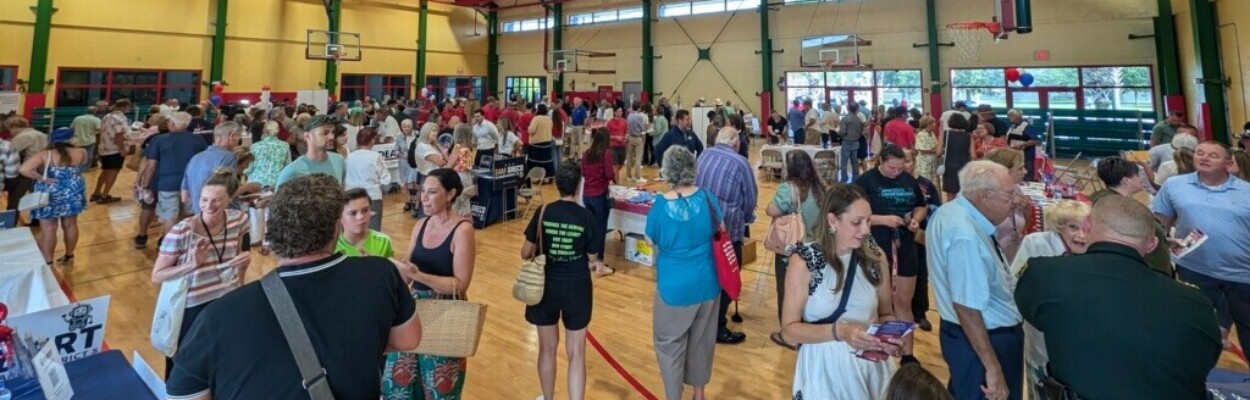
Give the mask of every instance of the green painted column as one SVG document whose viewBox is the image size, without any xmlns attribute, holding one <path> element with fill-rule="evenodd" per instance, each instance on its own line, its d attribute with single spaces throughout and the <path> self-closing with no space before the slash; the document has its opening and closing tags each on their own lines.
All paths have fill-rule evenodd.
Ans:
<svg viewBox="0 0 1250 400">
<path fill-rule="evenodd" d="M 212 45 L 212 56 L 210 64 L 209 82 L 214 82 L 223 81 L 224 67 L 224 59 L 226 35 L 228 0 L 217 0 L 215 22 L 215 27 Z"/>
<path fill-rule="evenodd" d="M 427 48 L 428 4 L 428 0 L 421 0 L 419 8 L 418 45 L 417 53 L 415 77 L 414 76 L 416 87 L 419 89 L 426 86 L 426 64 Z"/>
<path fill-rule="evenodd" d="M 53 7 L 53 0 L 38 0 L 37 5 L 32 8 L 36 15 L 34 34 L 27 91 L 29 93 L 44 93 L 47 78 L 47 67 L 50 42 L 51 23 L 52 15 L 56 11 Z"/>
<path fill-rule="evenodd" d="M 1160 98 L 1164 99 L 1164 103 L 1167 109 L 1185 109 L 1179 61 L 1179 53 L 1176 38 L 1176 25 L 1172 7 L 1171 0 L 1158 0 L 1158 16 L 1154 18 L 1154 30 L 1159 74 L 1159 82 Z"/>
<path fill-rule="evenodd" d="M 551 6 L 553 25 L 551 29 L 551 51 L 563 50 L 562 35 L 565 24 L 563 9 L 563 3 L 557 3 Z M 564 91 L 564 74 L 556 74 L 553 83 L 553 88 L 552 92 L 553 98 L 562 98 Z M 556 68 L 553 64 L 550 68 Z"/>
<path fill-rule="evenodd" d="M 488 42 L 486 95 L 490 96 L 498 94 L 499 70 L 498 40 L 499 32 L 498 11 L 492 10 L 487 13 L 487 28 Z"/>
<path fill-rule="evenodd" d="M 641 29 L 642 42 L 641 46 L 642 56 L 642 100 L 645 102 L 652 102 L 650 98 L 655 93 L 654 88 L 654 48 L 652 38 L 653 5 L 651 0 L 642 0 L 642 9 L 643 11 Z"/>
<path fill-rule="evenodd" d="M 338 77 L 337 63 L 332 60 L 326 60 L 325 88 L 331 96 L 338 99 L 337 87 Z M 336 33 L 340 31 L 341 8 L 341 0 L 332 0 L 327 11 L 329 23 L 328 30 Z M 329 41 L 332 43 L 339 43 L 338 36 L 331 36 Z"/>
<path fill-rule="evenodd" d="M 940 111 L 944 109 L 942 102 L 942 76 L 940 62 L 938 35 L 936 0 L 926 0 L 927 25 L 929 62 L 929 76 L 930 83 L 929 88 L 930 110 L 933 115 L 939 115 Z"/>
<path fill-rule="evenodd" d="M 1209 111 L 1209 123 L 1207 127 L 1211 133 L 1214 140 L 1228 143 L 1229 137 L 1229 128 L 1227 120 L 1227 109 L 1225 84 L 1226 80 L 1222 74 L 1221 67 L 1218 37 L 1218 22 L 1214 4 L 1207 0 L 1190 0 L 1191 11 L 1196 53 L 1207 107 Z"/>
</svg>

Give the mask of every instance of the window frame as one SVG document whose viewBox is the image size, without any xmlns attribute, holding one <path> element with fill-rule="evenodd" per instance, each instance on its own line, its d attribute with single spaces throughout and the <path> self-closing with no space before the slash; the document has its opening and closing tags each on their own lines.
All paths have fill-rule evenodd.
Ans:
<svg viewBox="0 0 1250 400">
<path fill-rule="evenodd" d="M 800 92 L 809 92 L 818 91 L 820 96 L 814 103 L 829 102 L 829 90 L 871 91 L 873 98 L 866 102 L 871 106 L 879 105 L 885 90 L 914 89 L 916 93 L 915 97 L 920 101 L 911 106 L 925 109 L 924 103 L 925 98 L 923 90 L 924 80 L 923 70 L 919 68 L 861 69 L 857 68 L 827 71 L 797 70 L 785 71 L 786 80 L 785 95 L 786 104 L 790 104 L 794 100 L 791 96 L 791 89 Z M 920 76 L 920 81 L 915 85 L 889 85 L 881 83 L 881 76 L 882 72 L 913 72 Z M 855 83 L 830 85 L 830 74 L 847 73 L 867 74 L 865 79 L 858 79 L 868 83 L 864 84 Z M 791 74 L 804 74 L 808 79 L 801 85 L 793 85 L 800 80 L 791 78 Z M 867 109 L 860 112 L 868 113 Z"/>
<path fill-rule="evenodd" d="M 486 76 L 464 75 L 427 75 L 425 80 L 426 86 L 434 96 L 435 103 L 441 103 L 447 98 L 446 89 L 448 81 L 455 82 L 461 79 L 467 79 L 470 85 L 455 85 L 456 90 L 455 97 L 467 97 L 467 93 L 461 93 L 460 89 L 467 87 L 480 102 L 483 98 Z"/>
<path fill-rule="evenodd" d="M 1131 107 L 1118 110 L 1133 110 L 1151 113 L 1157 112 L 1160 100 L 1157 95 L 1154 68 L 1148 64 L 1128 64 L 1116 65 L 1096 64 L 1094 65 L 1062 65 L 1026 68 L 1022 68 L 1023 72 L 1027 72 L 1031 69 L 1076 69 L 1076 86 L 1046 85 L 1033 85 L 1025 88 L 1017 82 L 1009 82 L 1004 76 L 999 85 L 956 85 L 955 75 L 960 71 L 983 70 L 991 71 L 995 70 L 1004 71 L 1009 67 L 990 67 L 950 68 L 948 74 L 951 83 L 949 91 L 952 101 L 961 101 L 965 99 L 956 96 L 957 91 L 973 90 L 1002 92 L 1004 102 L 996 107 L 1019 108 L 1015 103 L 1013 93 L 1026 92 L 1046 93 L 1074 92 L 1075 110 L 1100 110 L 1099 108 L 1087 106 L 1086 100 L 1091 97 L 1087 92 L 1110 89 L 1121 89 L 1127 91 L 1150 93 L 1150 108 L 1146 109 Z M 1147 86 L 1127 84 L 1114 85 L 1098 84 L 1086 84 L 1086 71 L 1103 68 L 1144 68 L 1147 73 L 1146 80 Z"/>
<path fill-rule="evenodd" d="M 62 90 L 73 89 L 102 90 L 103 99 L 87 99 L 84 107 L 97 100 L 105 100 L 111 103 L 117 100 L 113 95 L 114 91 L 121 90 L 156 90 L 154 105 L 165 101 L 167 91 L 178 90 L 188 90 L 192 93 L 190 99 L 179 99 L 180 102 L 189 103 L 199 102 L 202 91 L 203 70 L 189 69 L 119 68 L 58 67 L 54 103 L 56 107 L 68 106 L 62 104 L 65 99 L 61 95 Z M 104 72 L 104 83 L 67 84 L 64 77 L 67 72 L 84 72 L 88 74 Z M 157 82 L 140 84 L 134 83 L 115 83 L 114 76 L 120 73 L 156 73 Z M 190 84 L 166 84 L 166 77 L 167 73 L 193 73 L 195 83 Z M 133 101 L 133 96 L 126 96 Z"/>
<path fill-rule="evenodd" d="M 657 13 L 659 17 L 663 18 L 713 14 L 720 13 L 753 10 L 758 8 L 762 0 L 687 0 L 683 1 L 665 3 L 660 5 Z M 703 9 L 696 10 L 696 7 L 702 7 Z"/>
<path fill-rule="evenodd" d="M 504 99 L 511 99 L 516 94 L 522 94 L 528 103 L 543 99 L 549 94 L 547 86 L 547 81 L 548 77 L 544 75 L 538 75 L 536 76 L 509 76 L 505 78 Z"/>
<path fill-rule="evenodd" d="M 0 91 L 17 91 L 17 81 L 19 78 L 19 66 L 15 65 L 0 65 L 0 70 L 6 70 L 10 71 L 9 76 L 11 76 L 11 82 L 5 82 L 2 80 L 0 80 Z"/>
<path fill-rule="evenodd" d="M 339 97 L 343 101 L 363 100 L 366 97 L 372 97 L 376 99 L 380 99 L 389 94 L 393 98 L 401 97 L 407 99 L 411 98 L 412 90 L 412 76 L 401 74 L 359 73 L 340 73 Z M 346 94 L 348 90 L 360 90 L 362 97 L 358 98 L 349 98 Z M 358 85 L 354 84 L 348 84 L 348 78 L 354 78 L 359 77 L 362 83 Z M 380 78 L 383 84 L 379 85 L 370 85 L 370 78 Z M 373 90 L 380 90 L 381 96 L 373 94 Z M 402 83 L 398 84 L 394 83 L 394 79 L 401 79 Z M 401 95 L 396 97 L 396 90 L 400 91 Z"/>
<path fill-rule="evenodd" d="M 512 33 L 518 33 L 540 31 L 551 29 L 554 25 L 554 17 L 548 17 L 544 18 L 541 17 L 537 18 L 532 18 L 504 21 L 500 22 L 500 32 L 505 34 Z"/>
</svg>

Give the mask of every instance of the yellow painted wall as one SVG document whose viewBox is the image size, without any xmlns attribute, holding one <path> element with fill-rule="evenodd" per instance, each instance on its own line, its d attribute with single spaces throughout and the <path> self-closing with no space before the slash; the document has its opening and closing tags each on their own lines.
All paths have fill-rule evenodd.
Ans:
<svg viewBox="0 0 1250 400">
<path fill-rule="evenodd" d="M 97 0 L 56 0 L 52 31 L 47 79 L 55 79 L 61 67 L 180 69 L 202 70 L 203 79 L 208 79 L 216 1 L 208 0 L 153 1 L 149 0 L 109 0 L 106 8 Z M 325 62 L 304 59 L 306 29 L 326 29 L 326 15 L 320 0 L 238 0 L 229 2 L 224 80 L 229 83 L 225 92 L 255 92 L 268 83 L 275 92 L 314 88 L 324 81 Z M 363 62 L 340 62 L 339 73 L 415 74 L 416 64 L 418 10 L 415 1 L 391 0 L 344 0 L 340 30 L 362 34 Z M 485 75 L 486 43 L 484 18 L 465 8 L 431 4 L 429 14 L 427 75 Z M 0 37 L 5 38 L 0 55 L 0 65 L 18 65 L 20 79 L 28 79 L 34 16 L 29 9 L 36 0 L 0 0 Z M 54 87 L 50 87 L 47 105 L 55 104 Z M 481 35 L 474 36 L 473 25 L 476 19 Z"/>
<path fill-rule="evenodd" d="M 999 45 L 984 43 L 979 62 L 960 63 L 952 48 L 941 49 L 941 67 L 1063 66 L 1115 64 L 1155 64 L 1154 43 L 1149 40 L 1128 40 L 1128 34 L 1149 34 L 1153 30 L 1150 18 L 1156 13 L 1154 0 L 1051 0 L 1034 2 L 1034 34 L 1016 35 Z M 758 12 L 753 10 L 661 19 L 652 26 L 656 54 L 664 57 L 655 62 L 655 89 L 668 97 L 682 97 L 689 104 L 699 97 L 726 99 L 756 111 L 760 105 L 756 94 L 761 88 Z M 924 1 L 918 0 L 853 0 L 836 3 L 784 6 L 770 14 L 774 48 L 785 52 L 774 56 L 774 79 L 787 71 L 798 71 L 801 37 L 837 33 L 857 33 L 874 43 L 870 48 L 861 49 L 861 59 L 879 69 L 921 69 L 928 83 L 928 56 L 926 48 L 913 49 L 912 43 L 927 43 Z M 565 49 L 594 50 L 615 50 L 617 57 L 581 63 L 581 69 L 615 69 L 615 75 L 572 75 L 565 79 L 577 81 L 577 89 L 590 88 L 589 83 L 621 85 L 625 81 L 641 81 L 640 42 L 640 22 L 636 21 L 570 27 L 564 34 Z M 502 76 L 542 75 L 542 32 L 503 34 L 500 45 Z M 938 2 L 938 24 L 970 20 L 988 20 L 994 13 L 987 0 L 942 0 Z M 638 3 L 589 0 L 574 3 L 566 8 L 565 15 L 584 10 L 625 7 Z M 711 45 L 711 59 L 720 73 L 706 62 L 695 63 L 697 48 L 683 32 L 683 28 L 701 48 Z M 501 21 L 539 17 L 542 10 L 528 9 L 502 14 Z M 1035 50 L 1051 50 L 1051 61 L 1038 62 L 1032 59 Z M 944 32 L 938 38 L 943 42 L 951 41 Z M 777 90 L 773 98 L 784 98 Z M 677 87 L 689 70 L 689 77 Z M 949 100 L 949 88 L 942 94 Z"/>
<path fill-rule="evenodd" d="M 1215 0 L 1218 21 L 1223 73 L 1232 83 L 1225 92 L 1228 112 L 1228 123 L 1233 133 L 1240 132 L 1244 123 L 1250 120 L 1250 103 L 1248 99 L 1250 91 L 1250 3 L 1239 0 Z M 1198 118 L 1201 114 L 1202 104 L 1206 102 L 1205 89 L 1194 80 L 1203 77 L 1198 66 L 1194 40 L 1192 17 L 1188 0 L 1172 0 L 1173 10 L 1177 24 L 1177 37 L 1183 90 L 1186 97 L 1190 122 L 1196 125 L 1202 123 Z"/>
</svg>

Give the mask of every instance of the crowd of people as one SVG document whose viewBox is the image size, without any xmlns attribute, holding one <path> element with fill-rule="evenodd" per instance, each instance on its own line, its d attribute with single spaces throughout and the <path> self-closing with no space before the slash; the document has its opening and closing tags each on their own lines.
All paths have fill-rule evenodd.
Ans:
<svg viewBox="0 0 1250 400">
<path fill-rule="evenodd" d="M 774 257 L 778 325 L 769 340 L 798 353 L 790 396 L 795 399 L 956 398 L 1017 399 L 1057 387 L 1090 399 L 1132 397 L 1198 398 L 1234 323 L 1243 346 L 1250 338 L 1248 283 L 1250 211 L 1237 196 L 1250 188 L 1246 150 L 1201 140 L 1176 112 L 1155 128 L 1148 162 L 1106 157 L 1094 167 L 1107 188 L 1088 198 L 1038 206 L 1019 188 L 1042 175 L 1034 161 L 1040 135 L 1016 109 L 1001 119 L 984 103 L 972 115 L 963 101 L 936 117 L 902 107 L 873 109 L 796 101 L 787 118 L 773 112 L 762 133 L 772 141 L 842 146 L 841 175 L 826 182 L 806 151 L 785 153 L 785 179 L 764 205 L 748 153 L 750 135 L 739 112 L 727 103 L 715 105 L 707 143 L 692 132 L 690 113 L 663 100 L 656 104 L 573 100 L 535 103 L 468 100 L 389 100 L 331 104 L 327 115 L 308 105 L 228 110 L 205 103 L 181 109 L 175 101 L 152 107 L 145 122 L 131 126 L 129 100 L 99 105 L 47 136 L 18 117 L 3 122 L 12 139 L 0 141 L 10 208 L 28 191 L 48 193 L 49 203 L 30 212 L 40 226 L 40 249 L 52 265 L 59 226 L 67 247 L 57 262 L 71 263 L 78 235 L 75 217 L 90 203 L 113 204 L 112 187 L 123 167 L 136 171 L 133 195 L 141 210 L 134 246 L 144 249 L 154 219 L 163 224 L 152 282 L 185 279 L 189 287 L 177 354 L 165 363 L 172 398 L 281 398 L 301 396 L 300 373 L 259 282 L 245 283 L 253 244 L 279 261 L 275 273 L 291 295 L 337 397 L 457 399 L 466 385 L 467 359 L 411 353 L 423 335 L 414 299 L 464 299 L 473 280 L 477 243 L 466 203 L 475 191 L 474 167 L 500 156 L 526 156 L 530 168 L 548 169 L 560 198 L 531 214 L 519 258 L 547 257 L 544 298 L 524 311 L 540 338 L 536 367 L 543 399 L 555 399 L 556 356 L 563 324 L 570 398 L 586 396 L 585 341 L 593 310 L 593 278 L 613 274 L 604 257 L 611 184 L 646 184 L 643 167 L 655 165 L 668 189 L 656 194 L 645 229 L 647 243 L 656 250 L 653 343 L 666 398 L 706 398 L 717 344 L 742 344 L 748 336 L 729 327 L 731 297 L 718 283 L 712 236 L 723 230 L 739 261 L 760 207 L 770 218 L 797 215 L 804 238 Z M 913 336 L 879 337 L 873 331 L 889 320 L 927 331 L 937 326 L 942 358 L 951 373 L 945 388 L 918 365 Z M 407 192 L 404 209 L 418 219 L 402 250 L 382 230 L 382 200 L 394 186 Z M 1209 242 L 1180 256 L 1181 240 L 1195 231 Z M 99 167 L 101 175 L 89 197 L 82 171 Z M 399 168 L 394 174 L 378 146 L 393 145 Z M 928 321 L 931 286 L 939 321 Z M 1148 208 L 1133 197 L 1150 192 Z"/>
</svg>

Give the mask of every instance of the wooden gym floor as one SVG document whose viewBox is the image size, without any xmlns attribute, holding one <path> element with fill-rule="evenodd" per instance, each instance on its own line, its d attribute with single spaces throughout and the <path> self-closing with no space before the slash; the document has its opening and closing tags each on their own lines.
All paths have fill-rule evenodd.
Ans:
<svg viewBox="0 0 1250 400">
<path fill-rule="evenodd" d="M 164 367 L 162 357 L 147 341 L 158 286 L 150 282 L 150 273 L 157 253 L 156 230 L 145 251 L 132 248 L 139 209 L 128 193 L 135 173 L 124 170 L 112 193 L 128 199 L 104 206 L 92 205 L 79 217 L 80 237 L 74 265 L 53 267 L 79 300 L 110 294 L 112 299 L 106 336 L 109 347 L 122 350 L 129 356 L 135 349 L 161 373 Z M 479 353 L 469 361 L 465 399 L 532 399 L 540 394 L 535 363 L 538 349 L 536 330 L 523 319 L 523 305 L 511 298 L 510 289 L 519 265 L 519 254 L 526 220 L 507 221 L 477 232 L 478 251 L 475 276 L 469 291 L 470 299 L 490 306 Z M 788 398 L 796 354 L 774 344 L 767 337 L 777 327 L 772 255 L 759 246 L 756 261 L 743 267 L 744 292 L 739 307 L 745 322 L 731 326 L 748 334 L 747 342 L 737 345 L 717 345 L 714 375 L 707 391 L 712 398 L 763 399 Z M 613 276 L 595 279 L 595 311 L 589 330 L 620 368 L 651 392 L 662 396 L 663 388 L 652 346 L 651 307 L 655 290 L 654 271 L 613 256 L 607 262 L 619 271 Z M 640 399 L 645 397 L 588 343 L 587 348 L 587 399 Z M 397 193 L 386 196 L 383 229 L 398 245 L 408 243 L 415 221 L 401 210 L 407 194 Z M 916 355 L 943 382 L 948 375 L 934 332 L 917 332 Z M 778 184 L 761 180 L 758 220 L 750 229 L 762 238 L 771 220 L 763 213 Z M 246 280 L 255 281 L 274 267 L 274 259 L 255 254 Z M 565 375 L 568 363 L 560 350 L 556 398 L 567 398 Z M 1246 370 L 1246 365 L 1227 352 L 1220 360 L 1220 367 Z M 548 203 L 558 198 L 554 184 L 542 186 Z M 93 189 L 98 169 L 87 172 L 88 187 Z M 939 316 L 933 310 L 927 315 L 936 328 Z M 57 258 L 64 252 L 64 245 L 58 242 Z M 656 169 L 647 169 L 647 177 L 655 178 Z M 749 154 L 758 158 L 758 147 Z"/>
</svg>

